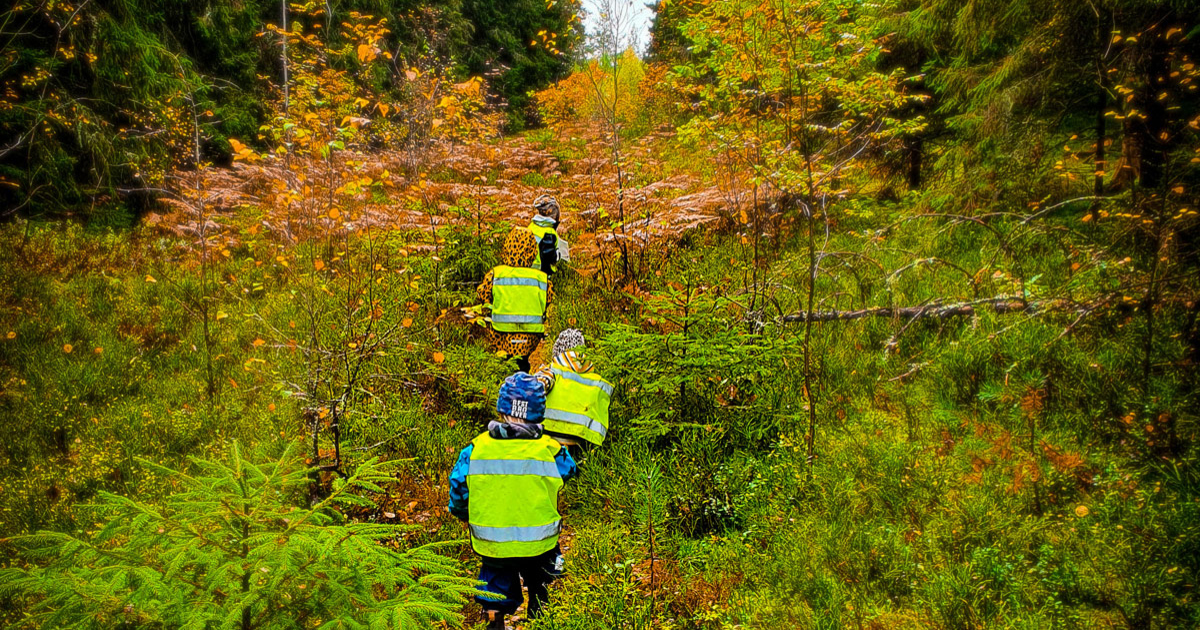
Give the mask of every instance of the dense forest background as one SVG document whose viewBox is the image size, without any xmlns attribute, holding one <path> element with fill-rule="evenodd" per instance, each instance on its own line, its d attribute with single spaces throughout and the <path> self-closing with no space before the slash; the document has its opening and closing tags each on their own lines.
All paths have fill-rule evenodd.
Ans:
<svg viewBox="0 0 1200 630">
<path fill-rule="evenodd" d="M 630 3 L 515 2 L 20 0 L 0 16 L 0 560 L 0 622 L 18 628 L 476 627 L 470 551 L 446 506 L 446 476 L 457 453 L 489 420 L 497 386 L 515 362 L 484 350 L 475 286 L 493 265 L 507 229 L 525 224 L 538 194 L 558 196 L 573 260 L 555 278 L 549 330 L 583 329 L 598 369 L 616 384 L 609 441 L 589 455 L 564 495 L 567 575 L 555 584 L 547 618 L 517 621 L 526 628 L 1190 628 L 1200 624 L 1200 454 L 1196 447 L 1200 312 L 1200 3 L 1181 0 L 882 0 L 660 0 L 648 41 L 638 41 Z"/>
<path fill-rule="evenodd" d="M 195 166 L 190 135 L 198 128 L 201 136 L 200 159 L 228 163 L 231 155 L 228 137 L 253 138 L 271 114 L 263 102 L 281 82 L 284 64 L 280 37 L 267 32 L 292 14 L 291 28 L 306 26 L 304 17 L 317 9 L 323 14 L 311 27 L 326 29 L 331 48 L 346 43 L 337 25 L 354 15 L 369 14 L 387 23 L 389 30 L 377 44 L 395 62 L 435 67 L 455 77 L 488 76 L 489 102 L 506 111 L 506 128 L 517 132 L 535 119 L 527 92 L 566 75 L 572 58 L 530 44 L 542 32 L 560 32 L 565 44 L 580 40 L 576 3 L 510 2 L 336 2 L 297 4 L 261 1 L 190 2 L 123 0 L 115 2 L 20 2 L 5 14 L 3 75 L 5 104 L 0 123 L 5 139 L 2 174 L 7 182 L 0 203 L 8 214 L 20 210 L 35 216 L 80 212 L 83 207 L 128 225 L 127 209 L 144 212 L 168 169 Z M 355 79 L 371 89 L 400 96 L 409 86 L 397 63 L 385 64 Z"/>
</svg>

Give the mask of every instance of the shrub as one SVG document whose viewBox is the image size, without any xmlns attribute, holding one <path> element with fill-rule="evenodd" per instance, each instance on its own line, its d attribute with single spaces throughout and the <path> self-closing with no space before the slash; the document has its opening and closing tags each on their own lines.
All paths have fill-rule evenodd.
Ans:
<svg viewBox="0 0 1200 630">
<path fill-rule="evenodd" d="M 392 467 L 370 459 L 347 478 L 335 481 L 329 497 L 311 508 L 297 505 L 310 474 L 287 449 L 281 456 L 256 463 L 244 458 L 235 442 L 227 462 L 193 460 L 198 470 L 194 476 L 143 462 L 179 490 L 159 506 L 104 492 L 94 507 L 98 530 L 85 533 L 42 532 L 14 539 L 28 566 L 0 570 L 0 595 L 22 599 L 28 615 L 15 627 L 44 628 L 112 628 L 117 626 L 258 629 L 306 627 L 316 624 L 323 628 L 371 627 L 376 628 L 420 627 L 435 620 L 458 621 L 461 605 L 474 590 L 472 580 L 459 576 L 458 564 L 438 554 L 434 545 L 401 550 L 393 542 L 404 526 L 346 522 L 339 508 L 371 503 L 355 492 L 379 492 Z"/>
</svg>

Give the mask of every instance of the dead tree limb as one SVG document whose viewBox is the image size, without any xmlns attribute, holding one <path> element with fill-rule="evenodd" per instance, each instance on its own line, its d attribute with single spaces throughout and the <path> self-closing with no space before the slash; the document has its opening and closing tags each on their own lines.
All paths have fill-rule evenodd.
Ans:
<svg viewBox="0 0 1200 630">
<path fill-rule="evenodd" d="M 935 318 L 942 319 L 963 316 L 972 316 L 985 309 L 989 309 L 998 314 L 1027 313 L 1053 311 L 1085 313 L 1092 309 L 1091 304 L 1059 299 L 1027 300 L 1012 296 L 996 297 L 949 304 L 941 304 L 935 303 L 909 307 L 877 307 L 846 311 L 832 310 L 816 311 L 810 314 L 803 312 L 786 315 L 779 319 L 783 322 L 802 322 L 809 321 L 818 322 L 852 320 L 873 317 L 915 319 L 920 318 Z"/>
</svg>

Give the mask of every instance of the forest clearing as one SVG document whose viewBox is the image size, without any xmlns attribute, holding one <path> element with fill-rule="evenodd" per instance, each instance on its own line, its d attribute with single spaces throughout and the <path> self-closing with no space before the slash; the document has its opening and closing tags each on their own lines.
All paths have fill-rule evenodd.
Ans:
<svg viewBox="0 0 1200 630">
<path fill-rule="evenodd" d="M 0 16 L 0 627 L 13 628 L 288 628 L 761 629 L 1194 628 L 1200 625 L 1200 383 L 1200 194 L 1200 4 L 1186 1 L 659 0 L 644 34 L 634 4 L 615 0 L 453 1 L 20 0 Z"/>
</svg>

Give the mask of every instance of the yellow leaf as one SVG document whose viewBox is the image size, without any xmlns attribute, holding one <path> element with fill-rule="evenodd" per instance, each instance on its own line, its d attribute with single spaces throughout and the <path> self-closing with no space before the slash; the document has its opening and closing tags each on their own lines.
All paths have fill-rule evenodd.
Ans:
<svg viewBox="0 0 1200 630">
<path fill-rule="evenodd" d="M 145 278 L 145 281 L 149 283 L 156 283 L 157 281 L 154 277 L 148 274 Z"/>
<path fill-rule="evenodd" d="M 68 354 L 72 352 L 74 347 L 70 344 L 64 344 L 62 348 L 63 352 Z"/>
<path fill-rule="evenodd" d="M 390 109 L 388 105 L 383 103 L 379 103 L 378 108 L 382 116 L 387 116 Z"/>
<path fill-rule="evenodd" d="M 444 363 L 445 358 L 444 354 L 440 352 L 433 352 L 433 361 L 438 364 Z"/>
<path fill-rule="evenodd" d="M 744 224 L 749 222 L 748 216 L 744 209 L 739 212 L 739 217 L 742 223 Z"/>
<path fill-rule="evenodd" d="M 1177 194 L 1182 194 L 1185 192 L 1185 188 L 1181 185 L 1172 188 L 1172 192 L 1176 193 Z"/>
<path fill-rule="evenodd" d="M 366 44 L 360 44 L 357 48 L 357 57 L 360 62 L 366 62 L 374 59 L 378 52 L 372 47 Z"/>
<path fill-rule="evenodd" d="M 1085 517 L 1089 515 L 1090 511 L 1085 505 L 1078 505 L 1074 511 L 1077 517 L 1081 518 Z"/>
<path fill-rule="evenodd" d="M 8 339 L 13 339 L 17 336 L 15 332 L 16 331 L 9 331 L 6 335 L 7 340 Z"/>
</svg>

